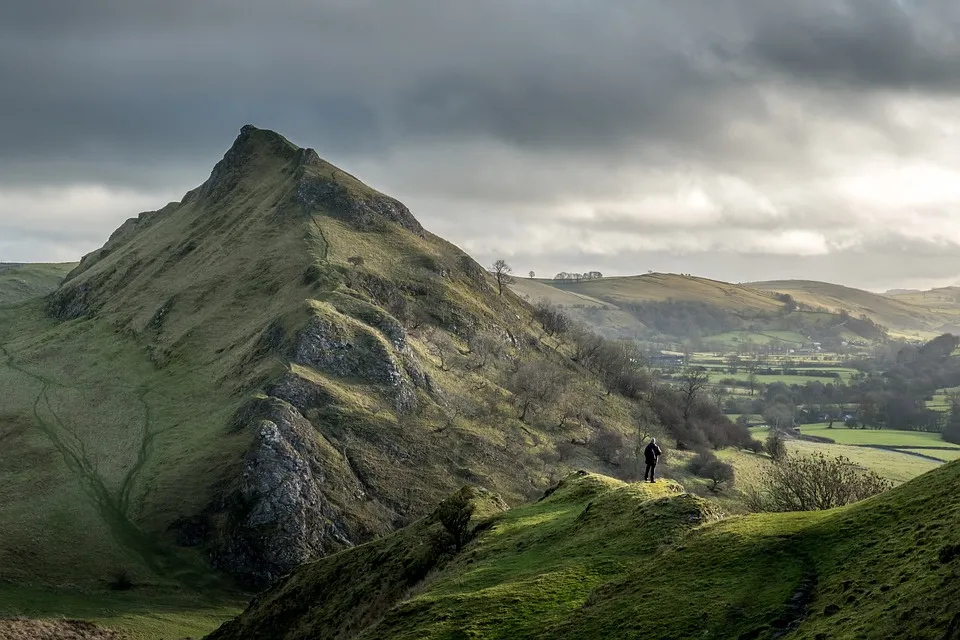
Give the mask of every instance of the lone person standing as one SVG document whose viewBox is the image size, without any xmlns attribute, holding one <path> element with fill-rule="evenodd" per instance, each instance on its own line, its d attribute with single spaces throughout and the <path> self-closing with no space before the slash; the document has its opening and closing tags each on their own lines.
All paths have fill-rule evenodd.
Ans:
<svg viewBox="0 0 960 640">
<path fill-rule="evenodd" d="M 645 447 L 644 454 L 646 464 L 644 481 L 655 482 L 655 468 L 657 464 L 659 456 L 662 455 L 662 451 L 656 443 L 656 438 L 651 438 L 650 443 Z"/>
</svg>

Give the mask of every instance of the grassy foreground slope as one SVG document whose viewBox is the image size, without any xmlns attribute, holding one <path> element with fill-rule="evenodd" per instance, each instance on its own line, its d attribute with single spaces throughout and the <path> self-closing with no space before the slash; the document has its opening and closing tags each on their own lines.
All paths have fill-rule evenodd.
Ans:
<svg viewBox="0 0 960 640">
<path fill-rule="evenodd" d="M 78 265 L 74 263 L 40 264 L 8 264 L 0 263 L 0 306 L 16 305 L 49 294 L 57 288 L 69 272 Z"/>
<path fill-rule="evenodd" d="M 249 638 L 618 638 L 956 638 L 960 632 L 960 603 L 954 593 L 960 574 L 960 463 L 953 463 L 863 503 L 827 512 L 740 516 L 718 521 L 710 504 L 683 493 L 671 483 L 628 485 L 590 474 L 569 476 L 547 499 L 479 521 L 477 538 L 452 560 L 422 572 L 410 572 L 436 524 L 427 520 L 392 536 L 302 568 L 287 581 L 258 598 L 244 614 L 209 637 L 213 640 Z"/>
</svg>

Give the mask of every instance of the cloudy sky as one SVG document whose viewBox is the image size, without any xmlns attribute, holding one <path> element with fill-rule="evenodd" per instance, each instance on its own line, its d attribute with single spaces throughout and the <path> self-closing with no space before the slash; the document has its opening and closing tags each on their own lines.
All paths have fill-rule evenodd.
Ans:
<svg viewBox="0 0 960 640">
<path fill-rule="evenodd" d="M 481 3 L 456 0 L 169 0 L 158 4 L 113 0 L 8 0 L 0 9 L 0 261 L 74 260 L 100 244 L 125 217 L 161 206 L 203 181 L 245 122 L 274 129 L 408 204 L 423 223 L 486 262 L 504 256 L 520 273 L 599 270 L 610 275 L 674 270 L 734 281 L 793 277 L 828 280 L 877 290 L 960 283 L 960 4 L 953 0 L 487 0 Z"/>
</svg>

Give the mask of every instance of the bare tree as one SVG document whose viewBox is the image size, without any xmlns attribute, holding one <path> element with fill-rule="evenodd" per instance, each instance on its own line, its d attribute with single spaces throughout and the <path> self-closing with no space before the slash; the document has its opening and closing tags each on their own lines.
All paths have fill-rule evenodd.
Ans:
<svg viewBox="0 0 960 640">
<path fill-rule="evenodd" d="M 632 397 L 644 389 L 647 383 L 646 376 L 643 371 L 643 358 L 635 342 L 627 341 L 612 341 L 604 340 L 594 357 L 596 368 L 602 379 L 609 395 L 614 391 L 620 391 L 624 396 Z"/>
<path fill-rule="evenodd" d="M 558 404 L 558 409 L 559 417 L 557 429 L 562 430 L 568 422 L 572 422 L 579 426 L 583 426 L 583 421 L 588 411 L 587 401 L 579 394 L 570 392 L 563 395 Z"/>
<path fill-rule="evenodd" d="M 710 463 L 705 471 L 707 479 L 711 481 L 711 485 L 707 488 L 716 494 L 720 489 L 720 484 L 733 485 L 735 481 L 735 468 L 730 464 L 717 460 Z"/>
<path fill-rule="evenodd" d="M 447 418 L 445 426 L 437 430 L 441 432 L 454 425 L 459 417 L 464 417 L 468 418 L 475 417 L 478 412 L 478 408 L 468 397 L 455 393 L 448 396 L 444 405 L 444 412 Z"/>
<path fill-rule="evenodd" d="M 505 284 L 509 284 L 513 282 L 512 269 L 506 261 L 502 259 L 497 259 L 492 266 L 492 273 L 493 273 L 498 285 L 498 295 L 502 295 L 503 287 Z"/>
<path fill-rule="evenodd" d="M 539 411 L 555 401 L 562 394 L 567 382 L 565 372 L 545 361 L 539 360 L 531 360 L 522 363 L 510 379 L 510 387 L 514 393 L 513 401 L 519 411 L 518 419 L 525 422 L 531 411 Z"/>
<path fill-rule="evenodd" d="M 729 394 L 729 390 L 724 385 L 716 385 L 710 388 L 710 395 L 716 405 L 722 408 L 724 401 Z"/>
<path fill-rule="evenodd" d="M 735 471 L 733 466 L 718 459 L 715 454 L 709 451 L 701 451 L 692 459 L 688 465 L 688 469 L 693 473 L 699 477 L 709 480 L 711 483 L 708 489 L 715 493 L 719 492 L 722 485 L 732 485 L 735 480 Z"/>
<path fill-rule="evenodd" d="M 535 273 L 532 269 L 528 274 L 530 279 L 534 279 L 535 277 Z"/>
<path fill-rule="evenodd" d="M 602 429 L 595 437 L 592 443 L 593 448 L 595 452 L 602 461 L 613 466 L 619 466 L 628 447 L 626 438 L 619 432 L 607 429 Z"/>
<path fill-rule="evenodd" d="M 503 343 L 489 333 L 481 331 L 475 334 L 469 341 L 470 353 L 474 357 L 473 367 L 479 369 L 485 368 L 489 361 L 498 359 L 503 355 L 504 347 Z"/>
<path fill-rule="evenodd" d="M 709 374 L 704 368 L 692 368 L 687 370 L 680 380 L 680 405 L 684 424 L 689 424 L 690 416 L 695 405 L 701 393 L 707 385 L 709 380 Z"/>
<path fill-rule="evenodd" d="M 545 300 L 540 300 L 533 306 L 533 318 L 539 322 L 544 331 L 548 336 L 553 337 L 564 333 L 569 330 L 572 324 L 570 319 L 558 306 L 551 304 Z"/>
<path fill-rule="evenodd" d="M 748 365 L 748 370 L 747 381 L 750 391 L 750 395 L 753 396 L 757 385 L 757 376 L 756 371 L 757 365 L 755 362 Z"/>
<path fill-rule="evenodd" d="M 435 327 L 431 327 L 427 333 L 428 347 L 431 353 L 440 360 L 440 368 L 444 371 L 449 371 L 459 352 L 451 337 L 444 331 Z"/>
</svg>

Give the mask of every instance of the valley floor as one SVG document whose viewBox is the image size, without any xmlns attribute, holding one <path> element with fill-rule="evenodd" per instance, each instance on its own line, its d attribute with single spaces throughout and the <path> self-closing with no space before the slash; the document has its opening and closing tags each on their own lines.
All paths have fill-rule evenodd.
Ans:
<svg viewBox="0 0 960 640">
<path fill-rule="evenodd" d="M 123 591 L 96 590 L 84 591 L 75 590 L 63 591 L 0 584 L 0 640 L 43 637 L 42 633 L 52 630 L 61 635 L 49 635 L 49 639 L 70 638 L 66 633 L 76 633 L 76 639 L 173 640 L 189 637 L 200 637 L 214 630 L 226 620 L 240 612 L 247 602 L 246 597 L 167 589 L 144 587 Z M 63 625 L 63 620 L 78 620 L 97 625 L 97 630 L 81 625 Z M 20 619 L 20 624 L 4 621 Z M 26 623 L 27 618 L 42 622 Z M 15 635 L 28 632 L 35 635 Z"/>
</svg>

